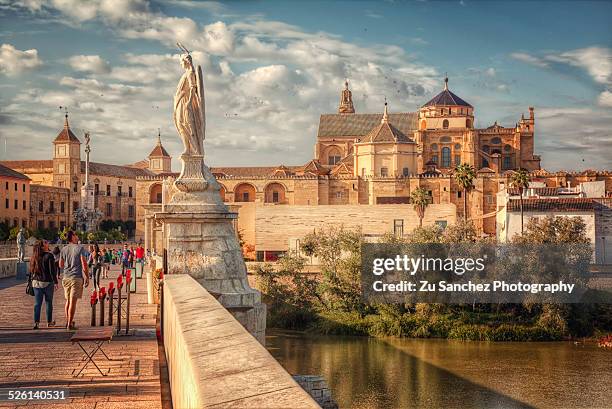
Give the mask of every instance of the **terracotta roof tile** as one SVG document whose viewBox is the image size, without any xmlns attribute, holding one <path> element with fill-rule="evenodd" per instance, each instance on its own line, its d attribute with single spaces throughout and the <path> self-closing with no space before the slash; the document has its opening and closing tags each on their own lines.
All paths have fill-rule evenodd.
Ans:
<svg viewBox="0 0 612 409">
<path fill-rule="evenodd" d="M 471 105 L 450 91 L 445 89 L 430 100 L 421 107 L 434 106 L 461 106 L 472 107 Z"/>
<path fill-rule="evenodd" d="M 413 142 L 410 138 L 403 133 L 391 124 L 384 121 L 375 127 L 359 141 L 360 143 L 369 142 Z"/>
<path fill-rule="evenodd" d="M 157 144 L 154 149 L 153 149 L 149 155 L 149 157 L 170 157 L 170 155 L 169 154 L 161 144 Z"/>
<path fill-rule="evenodd" d="M 22 171 L 26 169 L 38 169 L 53 172 L 53 160 L 14 160 L 12 161 L 4 161 L 0 162 L 1 164 L 14 170 Z"/>
<path fill-rule="evenodd" d="M 225 176 L 242 177 L 257 176 L 255 177 L 268 176 L 275 174 L 273 173 L 280 167 L 274 166 L 272 167 L 217 167 L 211 168 L 211 172 L 217 176 Z M 286 167 L 289 171 L 294 172 L 300 168 L 300 166 L 288 166 Z"/>
<path fill-rule="evenodd" d="M 14 170 L 9 167 L 1 165 L 0 166 L 0 176 L 13 178 L 25 180 L 30 180 L 30 178 L 25 175 Z"/>
<path fill-rule="evenodd" d="M 139 176 L 145 176 L 151 175 L 155 174 L 147 169 L 142 169 L 126 166 L 107 164 L 104 163 L 90 162 L 90 172 L 92 175 L 107 176 L 121 177 L 128 178 L 135 178 Z M 81 171 L 84 175 L 85 171 L 85 162 L 81 160 Z"/>
<path fill-rule="evenodd" d="M 590 198 L 581 198 L 541 199 L 523 199 L 523 210 L 526 212 L 561 212 L 584 211 L 592 211 L 594 208 L 594 201 Z M 520 212 L 520 199 L 509 199 L 507 207 L 507 211 L 512 212 Z"/>
<path fill-rule="evenodd" d="M 375 127 L 380 124 L 383 114 L 378 114 L 321 114 L 318 132 L 318 137 L 345 137 L 358 138 L 367 135 Z M 405 135 L 409 135 L 417 129 L 417 113 L 393 113 L 389 115 L 389 123 Z"/>
</svg>

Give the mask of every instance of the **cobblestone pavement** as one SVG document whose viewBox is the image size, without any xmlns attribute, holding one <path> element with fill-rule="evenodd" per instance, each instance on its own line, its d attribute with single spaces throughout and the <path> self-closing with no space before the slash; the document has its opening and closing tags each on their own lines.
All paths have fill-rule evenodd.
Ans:
<svg viewBox="0 0 612 409">
<path fill-rule="evenodd" d="M 25 293 L 26 284 L 12 278 L 0 279 L 0 388 L 22 388 L 26 387 L 69 388 L 69 399 L 52 403 L 39 401 L 19 402 L 0 402 L 0 408 L 31 406 L 50 408 L 81 408 L 104 409 L 108 408 L 151 409 L 161 408 L 160 375 L 157 340 L 155 330 L 156 306 L 146 304 L 146 282 L 144 278 L 137 280 L 137 294 L 131 294 L 130 328 L 134 328 L 134 334 L 129 336 L 115 336 L 110 344 L 104 344 L 103 349 L 113 361 L 108 361 L 100 354 L 96 354 L 96 363 L 108 376 L 101 376 L 91 363 L 78 378 L 74 377 L 83 364 L 83 354 L 79 347 L 70 343 L 71 333 L 65 331 L 64 296 L 61 286 L 54 294 L 54 317 L 58 328 L 46 328 L 46 323 L 38 330 L 32 330 L 34 298 Z M 90 326 L 91 311 L 89 303 L 92 286 L 86 289 L 77 309 L 75 322 L 78 328 L 86 328 Z M 120 272 L 113 267 L 108 279 L 102 279 L 101 285 L 108 288 L 108 282 L 116 279 Z M 45 308 L 43 304 L 40 321 L 46 321 Z"/>
</svg>

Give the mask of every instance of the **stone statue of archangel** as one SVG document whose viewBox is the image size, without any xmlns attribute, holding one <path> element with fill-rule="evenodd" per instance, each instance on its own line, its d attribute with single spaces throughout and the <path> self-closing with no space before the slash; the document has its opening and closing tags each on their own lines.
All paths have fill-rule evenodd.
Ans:
<svg viewBox="0 0 612 409">
<path fill-rule="evenodd" d="M 205 137 L 205 104 L 202 71 L 200 66 L 194 67 L 190 52 L 181 44 L 177 43 L 178 47 L 184 52 L 181 57 L 180 63 L 185 72 L 182 76 L 178 84 L 174 99 L 174 122 L 181 139 L 184 145 L 184 151 L 182 155 L 192 156 L 197 155 L 203 155 L 203 141 Z"/>
</svg>

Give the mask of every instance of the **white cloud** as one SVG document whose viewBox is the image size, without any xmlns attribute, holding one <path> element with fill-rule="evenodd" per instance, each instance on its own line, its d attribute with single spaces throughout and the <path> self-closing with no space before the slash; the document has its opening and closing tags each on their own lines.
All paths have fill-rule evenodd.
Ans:
<svg viewBox="0 0 612 409">
<path fill-rule="evenodd" d="M 109 63 L 97 55 L 76 55 L 69 58 L 69 64 L 74 70 L 84 72 L 88 72 L 96 74 L 102 74 L 110 72 L 110 67 Z"/>
<path fill-rule="evenodd" d="M 36 68 L 43 64 L 42 60 L 38 57 L 38 51 L 35 49 L 26 50 L 24 51 L 16 49 L 12 44 L 3 44 L 0 48 L 0 73 L 10 76 L 16 76 L 22 73 L 22 72 Z"/>
<path fill-rule="evenodd" d="M 608 90 L 605 90 L 599 95 L 598 100 L 598 104 L 603 107 L 612 107 L 612 92 Z"/>
<path fill-rule="evenodd" d="M 547 60 L 566 64 L 584 69 L 592 78 L 596 82 L 602 84 L 612 84 L 612 49 L 594 46 L 565 52 L 558 54 L 550 54 L 545 57 Z"/>
<path fill-rule="evenodd" d="M 548 63 L 540 58 L 531 55 L 527 53 L 520 52 L 516 52 L 510 54 L 511 57 L 519 61 L 543 68 L 548 67 Z"/>
</svg>

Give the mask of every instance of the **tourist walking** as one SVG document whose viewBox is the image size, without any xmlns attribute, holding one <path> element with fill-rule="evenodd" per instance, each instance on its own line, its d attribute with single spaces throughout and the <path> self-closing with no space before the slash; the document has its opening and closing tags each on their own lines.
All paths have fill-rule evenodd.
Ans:
<svg viewBox="0 0 612 409">
<path fill-rule="evenodd" d="M 145 252 L 144 247 L 141 245 L 143 244 L 139 244 L 135 251 L 136 255 L 136 262 L 138 263 L 142 263 L 144 262 Z"/>
<path fill-rule="evenodd" d="M 92 275 L 94 284 L 94 288 L 97 292 L 100 288 L 100 276 L 102 271 L 103 259 L 102 254 L 99 248 L 98 244 L 91 246 L 92 248 L 90 259 L 90 264 L 92 267 Z"/>
<path fill-rule="evenodd" d="M 57 271 L 54 257 L 49 251 L 49 245 L 46 240 L 37 242 L 33 249 L 33 253 L 30 259 L 30 270 L 35 299 L 34 312 L 34 325 L 33 329 L 39 329 L 40 318 L 43 300 L 44 299 L 46 306 L 47 327 L 52 327 L 56 324 L 53 318 L 53 299 L 54 289 L 58 289 L 58 284 Z"/>
<path fill-rule="evenodd" d="M 63 270 L 63 278 L 62 283 L 64 290 L 66 301 L 65 307 L 66 321 L 66 330 L 76 330 L 74 319 L 78 300 L 82 297 L 83 288 L 89 286 L 89 279 L 86 253 L 82 245 L 78 244 L 79 240 L 77 234 L 70 230 L 67 234 L 68 243 L 61 251 L 59 265 Z"/>
<path fill-rule="evenodd" d="M 131 254 L 129 249 L 128 248 L 127 244 L 124 244 L 124 248 L 121 257 L 122 271 L 122 275 L 125 276 L 125 271 L 130 268 L 130 264 Z"/>
<path fill-rule="evenodd" d="M 103 256 L 104 260 L 103 265 L 103 278 L 108 278 L 108 274 L 109 272 L 112 259 L 112 255 L 110 251 L 106 248 L 104 248 L 103 251 Z"/>
</svg>

